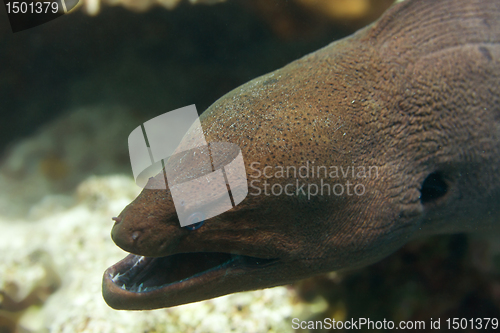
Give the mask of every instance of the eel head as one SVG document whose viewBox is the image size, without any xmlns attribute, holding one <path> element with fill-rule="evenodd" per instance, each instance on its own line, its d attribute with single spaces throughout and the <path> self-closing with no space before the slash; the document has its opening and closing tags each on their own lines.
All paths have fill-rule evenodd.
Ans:
<svg viewBox="0 0 500 333">
<path fill-rule="evenodd" d="M 352 166 L 379 167 L 382 174 L 386 166 L 375 162 L 364 143 L 356 146 L 352 141 L 357 120 L 344 117 L 343 110 L 360 106 L 341 99 L 345 105 L 336 109 L 310 108 L 311 101 L 299 96 L 309 96 L 315 86 L 306 78 L 299 80 L 295 75 L 313 62 L 325 61 L 314 56 L 257 79 L 226 95 L 209 108 L 200 118 L 207 142 L 230 142 L 241 149 L 248 181 L 248 194 L 242 202 L 223 213 L 208 219 L 196 230 L 181 227 L 170 188 L 155 189 L 163 180 L 163 172 L 150 179 L 142 193 L 116 217 L 111 236 L 117 245 L 131 254 L 104 273 L 103 294 L 108 305 L 117 309 L 150 309 L 173 306 L 207 299 L 235 292 L 283 285 L 303 278 L 337 269 L 362 266 L 378 260 L 403 244 L 418 224 L 412 222 L 422 214 L 417 183 L 405 193 L 408 204 L 402 209 L 397 195 L 381 205 L 381 200 L 389 194 L 382 189 L 390 183 L 374 177 L 361 179 L 364 195 L 347 194 L 346 182 L 353 181 Z M 177 162 L 182 163 L 180 176 L 191 180 L 199 171 L 193 158 L 201 153 L 168 160 L 165 169 L 174 169 Z M 311 175 L 312 165 L 339 168 L 348 173 L 345 179 L 337 168 L 340 179 L 331 176 L 319 177 Z M 310 195 L 314 189 L 327 183 L 331 190 L 340 181 L 346 192 L 340 195 Z M 287 108 L 271 101 L 292 93 L 289 89 L 296 89 L 298 97 L 281 100 L 289 104 Z M 291 174 L 301 168 L 309 168 L 308 175 Z M 282 189 L 282 193 L 277 196 L 276 189 Z"/>
<path fill-rule="evenodd" d="M 241 291 L 277 286 L 329 271 L 368 265 L 393 252 L 416 235 L 478 230 L 481 225 L 498 225 L 500 206 L 498 107 L 499 12 L 496 1 L 460 1 L 471 5 L 458 5 L 453 1 L 419 0 L 398 3 L 377 22 L 346 39 L 334 43 L 267 75 L 257 78 L 225 95 L 205 111 L 200 119 L 206 143 L 232 143 L 240 148 L 244 162 L 248 192 L 246 198 L 221 214 L 213 214 L 194 230 L 181 226 L 172 195 L 173 187 L 156 185 L 165 183 L 163 172 L 152 178 L 141 194 L 116 217 L 111 236 L 117 245 L 131 254 L 104 272 L 103 297 L 115 309 L 150 309 L 180 305 Z M 200 176 L 196 160 L 205 153 L 174 156 L 167 161 L 164 171 L 179 170 L 178 182 Z M 213 166 L 215 171 L 235 157 L 227 151 Z M 225 183 L 216 193 L 228 192 Z M 188 134 L 179 147 L 186 143 L 191 140 Z"/>
</svg>

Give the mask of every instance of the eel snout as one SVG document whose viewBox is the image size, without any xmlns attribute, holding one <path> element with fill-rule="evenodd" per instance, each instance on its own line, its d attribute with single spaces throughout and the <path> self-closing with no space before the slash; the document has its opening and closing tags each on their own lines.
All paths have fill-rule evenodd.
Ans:
<svg viewBox="0 0 500 333">
<path fill-rule="evenodd" d="M 173 306 L 219 296 L 239 290 L 241 279 L 245 279 L 249 289 L 258 288 L 255 281 L 273 271 L 280 262 L 276 253 L 270 253 L 264 249 L 260 251 L 256 250 L 251 239 L 246 246 L 241 240 L 250 238 L 243 236 L 231 241 L 225 241 L 231 237 L 224 237 L 223 222 L 210 220 L 199 229 L 181 227 L 168 190 L 152 190 L 146 188 L 135 201 L 126 207 L 118 217 L 112 218 L 115 222 L 111 233 L 113 241 L 122 249 L 131 253 L 122 260 L 105 271 L 103 279 L 103 294 L 106 301 L 111 307 L 118 309 L 149 309 L 167 306 Z"/>
<path fill-rule="evenodd" d="M 151 178 L 142 193 L 117 216 L 119 217 L 112 218 L 115 222 L 111 232 L 111 236 L 116 245 L 128 252 L 143 256 L 155 257 L 167 255 L 175 251 L 175 248 L 179 241 L 188 231 L 179 226 L 179 222 L 168 186 L 163 189 L 158 189 L 162 183 L 161 174 Z"/>
</svg>

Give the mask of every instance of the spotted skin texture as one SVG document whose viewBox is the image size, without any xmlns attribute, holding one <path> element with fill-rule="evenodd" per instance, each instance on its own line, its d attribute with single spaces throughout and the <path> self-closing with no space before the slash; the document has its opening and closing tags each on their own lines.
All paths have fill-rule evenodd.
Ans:
<svg viewBox="0 0 500 333">
<path fill-rule="evenodd" d="M 261 173 L 264 167 L 313 165 L 346 167 L 351 166 L 378 167 L 377 178 L 349 179 L 364 184 L 364 195 L 316 195 L 308 199 L 305 195 L 281 196 L 251 195 L 258 190 L 252 187 L 246 199 L 232 210 L 210 219 L 199 229 L 190 231 L 180 227 L 169 190 L 145 190 L 120 214 L 112 232 L 113 241 L 123 249 L 135 254 L 156 257 L 188 252 L 221 252 L 276 259 L 274 263 L 261 269 L 227 269 L 223 275 L 208 274 L 165 290 L 161 289 L 141 295 L 124 291 L 104 277 L 103 296 L 112 307 L 123 309 L 147 309 L 172 306 L 206 299 L 230 293 L 285 284 L 320 273 L 363 266 L 376 262 L 417 236 L 452 232 L 497 231 L 500 222 L 500 3 L 496 0 L 409 0 L 394 5 L 377 22 L 347 38 L 333 43 L 274 72 L 255 79 L 223 96 L 202 114 L 201 123 L 208 142 L 230 142 L 240 146 L 245 161 L 249 187 L 254 179 L 264 182 L 285 186 L 296 179 L 272 177 L 268 179 Z M 425 178 L 434 173 L 439 173 L 447 192 L 438 198 L 422 204 L 421 191 Z M 194 176 L 194 161 L 186 159 L 183 176 Z M 321 185 L 319 177 L 300 178 L 301 183 Z M 332 186 L 346 179 L 323 178 Z M 191 142 L 188 136 L 179 147 Z"/>
</svg>

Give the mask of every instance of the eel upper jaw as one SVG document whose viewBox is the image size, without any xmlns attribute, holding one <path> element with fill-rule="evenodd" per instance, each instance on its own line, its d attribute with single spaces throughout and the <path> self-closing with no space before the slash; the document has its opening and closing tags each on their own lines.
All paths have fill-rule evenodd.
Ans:
<svg viewBox="0 0 500 333">
<path fill-rule="evenodd" d="M 266 259 L 227 253 L 205 252 L 195 252 L 191 253 L 180 253 L 162 257 L 147 257 L 131 254 L 105 271 L 103 279 L 103 296 L 108 305 L 116 309 L 140 310 L 174 306 L 187 303 L 194 302 L 242 290 L 234 290 L 238 280 L 243 276 L 264 276 L 270 267 L 276 266 L 280 261 L 279 259 Z"/>
</svg>

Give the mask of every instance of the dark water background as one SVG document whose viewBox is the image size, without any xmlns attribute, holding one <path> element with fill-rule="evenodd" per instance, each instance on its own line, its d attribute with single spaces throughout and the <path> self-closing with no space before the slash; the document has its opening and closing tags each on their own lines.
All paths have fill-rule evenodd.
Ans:
<svg viewBox="0 0 500 333">
<path fill-rule="evenodd" d="M 276 35 L 272 27 L 258 10 L 243 1 L 229 1 L 223 4 L 212 6 L 183 4 L 172 11 L 157 7 L 145 13 L 133 13 L 121 7 L 105 7 L 97 17 L 86 16 L 81 10 L 40 26 L 14 34 L 10 30 L 4 8 L 0 9 L 0 116 L 0 155 L 9 143 L 31 134 L 37 127 L 78 105 L 108 103 L 118 103 L 137 109 L 144 119 L 190 104 L 196 104 L 200 113 L 228 91 L 258 76 L 278 68 L 341 37 L 353 32 L 354 28 L 327 22 L 318 23 L 312 14 L 296 14 L 297 9 L 290 8 L 291 27 L 286 37 Z M 75 88 L 76 81 L 82 82 Z"/>
</svg>

